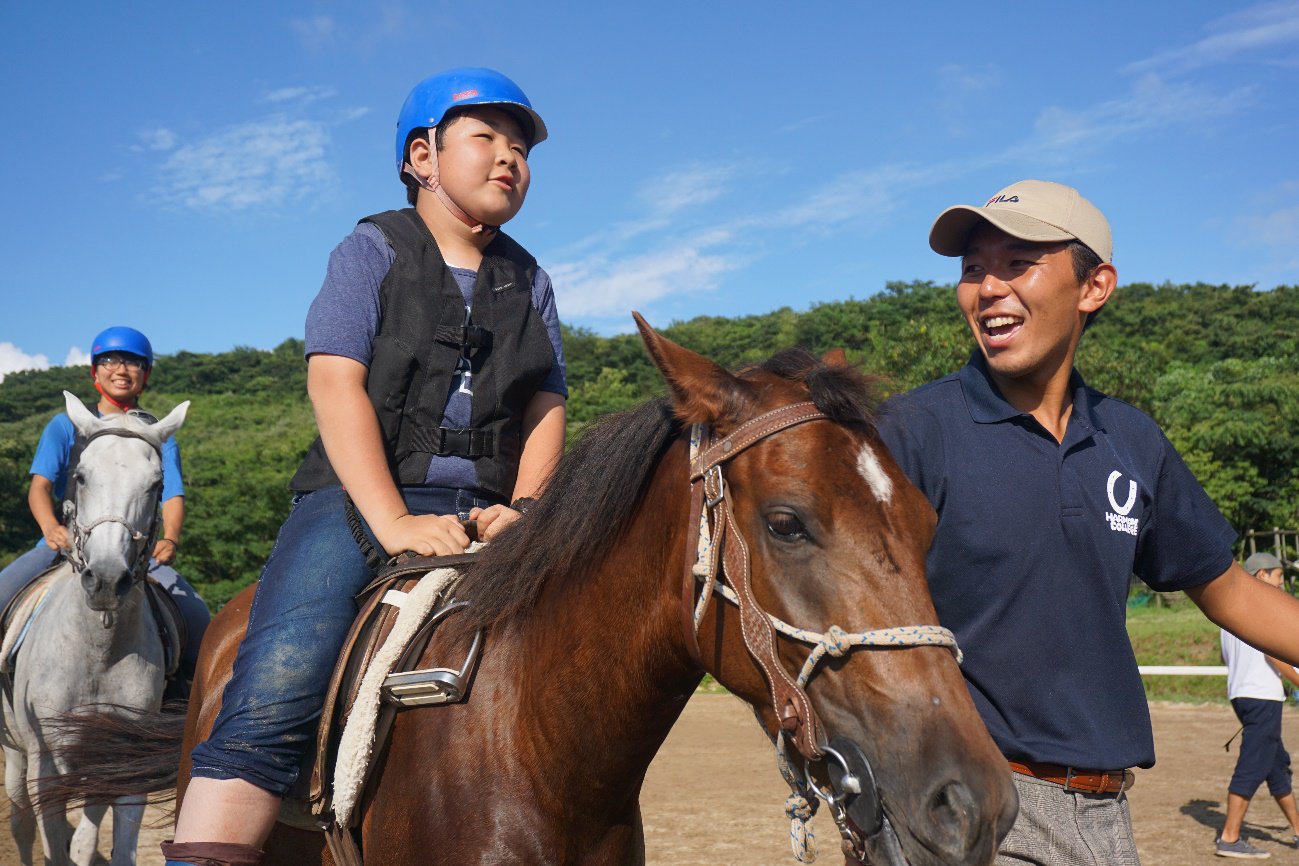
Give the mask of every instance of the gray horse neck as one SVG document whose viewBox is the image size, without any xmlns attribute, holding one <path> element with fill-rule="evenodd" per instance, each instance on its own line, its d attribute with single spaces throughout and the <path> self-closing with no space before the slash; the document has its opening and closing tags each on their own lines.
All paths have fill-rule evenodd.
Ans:
<svg viewBox="0 0 1299 866">
<path fill-rule="evenodd" d="M 110 662 L 127 652 L 134 652 L 138 644 L 137 638 L 143 624 L 146 605 L 143 583 L 136 583 L 121 599 L 118 607 L 111 611 L 92 610 L 87 603 L 78 575 L 74 573 L 54 591 L 58 596 L 50 601 L 66 609 L 66 625 L 75 631 L 84 648 L 90 656 Z"/>
</svg>

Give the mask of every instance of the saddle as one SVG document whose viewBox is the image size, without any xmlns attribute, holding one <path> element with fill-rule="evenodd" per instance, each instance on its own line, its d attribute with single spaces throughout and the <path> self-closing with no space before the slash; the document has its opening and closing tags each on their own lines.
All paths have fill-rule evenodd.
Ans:
<svg viewBox="0 0 1299 866">
<path fill-rule="evenodd" d="M 60 559 L 54 565 L 37 575 L 13 597 L 0 616 L 0 681 L 7 692 L 11 690 L 14 665 L 22 645 L 46 599 L 50 590 L 63 581 L 73 579 L 74 571 L 69 560 Z M 165 678 L 170 681 L 178 674 L 187 638 L 187 626 L 177 604 L 164 587 L 151 577 L 145 577 L 145 597 L 154 619 L 163 648 Z"/>
<path fill-rule="evenodd" d="M 340 845 L 349 850 L 334 852 L 339 864 L 360 864 L 359 849 L 350 831 L 358 823 L 360 810 L 353 808 L 373 783 L 374 756 L 382 750 L 398 710 L 405 707 L 428 706 L 458 702 L 465 697 L 482 642 L 476 635 L 460 667 L 414 670 L 437 625 L 468 604 L 452 597 L 459 573 L 431 588 L 418 589 L 422 580 L 448 576 L 444 569 L 458 570 L 474 560 L 475 553 L 438 557 L 404 555 L 382 570 L 358 596 L 360 609 L 337 661 L 324 702 L 316 744 L 294 790 L 284 799 L 279 820 L 292 827 L 327 833 L 331 850 Z M 362 703 L 377 719 L 355 721 L 373 725 L 373 739 L 362 735 L 360 746 L 364 754 L 338 753 L 353 712 Z M 336 814 L 335 778 L 340 762 L 350 762 L 354 773 L 342 814 Z M 394 634 L 404 608 L 417 599 L 428 611 L 416 622 L 407 614 L 400 634 Z M 375 683 L 376 675 L 366 676 L 377 659 L 380 664 L 377 710 L 361 688 Z M 395 646 L 386 646 L 392 636 Z"/>
</svg>

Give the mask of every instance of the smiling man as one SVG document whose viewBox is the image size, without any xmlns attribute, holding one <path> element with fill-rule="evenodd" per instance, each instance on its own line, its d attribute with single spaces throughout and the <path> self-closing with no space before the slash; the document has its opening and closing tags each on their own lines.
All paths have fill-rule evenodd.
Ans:
<svg viewBox="0 0 1299 866">
<path fill-rule="evenodd" d="M 1072 365 L 1083 331 L 1116 290 L 1110 227 L 1100 211 L 1070 186 L 1027 179 L 998 192 L 982 207 L 960 205 L 943 211 L 932 227 L 929 244 L 936 252 L 962 260 L 956 300 L 978 346 L 962 370 L 890 400 L 882 411 L 881 432 L 898 462 L 937 510 L 938 523 L 926 566 L 940 622 L 954 631 L 965 654 L 963 674 L 988 729 L 1008 760 L 1020 798 L 1020 816 L 999 852 L 998 864 L 1137 864 L 1126 797 L 1133 767 L 1150 767 L 1156 757 L 1145 695 L 1125 627 L 1125 601 L 1133 572 L 1159 591 L 1184 590 L 1212 620 L 1266 652 L 1292 663 L 1299 661 L 1299 600 L 1246 574 L 1233 560 L 1234 533 L 1154 421 L 1134 407 L 1089 388 Z"/>
</svg>

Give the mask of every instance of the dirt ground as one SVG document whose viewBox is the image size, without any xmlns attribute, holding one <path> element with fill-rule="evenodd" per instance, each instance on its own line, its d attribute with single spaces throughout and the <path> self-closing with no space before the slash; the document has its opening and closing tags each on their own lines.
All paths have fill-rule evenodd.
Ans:
<svg viewBox="0 0 1299 866">
<path fill-rule="evenodd" d="M 745 705 L 726 695 L 698 694 L 691 702 L 650 770 L 642 797 L 648 863 L 668 866 L 723 864 L 742 866 L 785 866 L 795 863 L 789 851 L 782 805 L 787 792 L 775 768 L 771 750 Z M 1159 763 L 1153 770 L 1141 771 L 1130 795 L 1136 837 L 1144 866 L 1196 866 L 1224 862 L 1213 855 L 1213 838 L 1222 821 L 1226 785 L 1234 765 L 1238 740 L 1228 754 L 1221 746 L 1238 727 L 1229 706 L 1153 705 L 1152 710 Z M 1282 846 L 1290 832 L 1278 809 L 1264 790 L 1254 803 L 1247 820 L 1246 839 L 1272 853 L 1277 860 L 1299 862 L 1299 852 Z M 819 818 L 814 823 L 822 849 L 821 863 L 837 863 L 837 835 L 832 825 Z M 157 844 L 166 831 L 154 828 L 141 834 L 140 866 L 162 866 Z M 9 834 L 0 829 L 0 866 L 18 863 Z M 1299 712 L 1286 711 L 1285 738 L 1292 746 L 1299 743 Z"/>
</svg>

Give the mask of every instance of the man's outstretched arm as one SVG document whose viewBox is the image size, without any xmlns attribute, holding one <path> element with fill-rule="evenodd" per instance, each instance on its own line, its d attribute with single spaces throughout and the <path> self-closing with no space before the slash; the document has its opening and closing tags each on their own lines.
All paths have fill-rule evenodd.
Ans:
<svg viewBox="0 0 1299 866">
<path fill-rule="evenodd" d="M 1233 563 L 1223 574 L 1205 584 L 1187 589 L 1186 593 L 1210 620 L 1266 654 L 1292 665 L 1299 665 L 1299 599 L 1252 576 L 1238 563 Z"/>
</svg>

